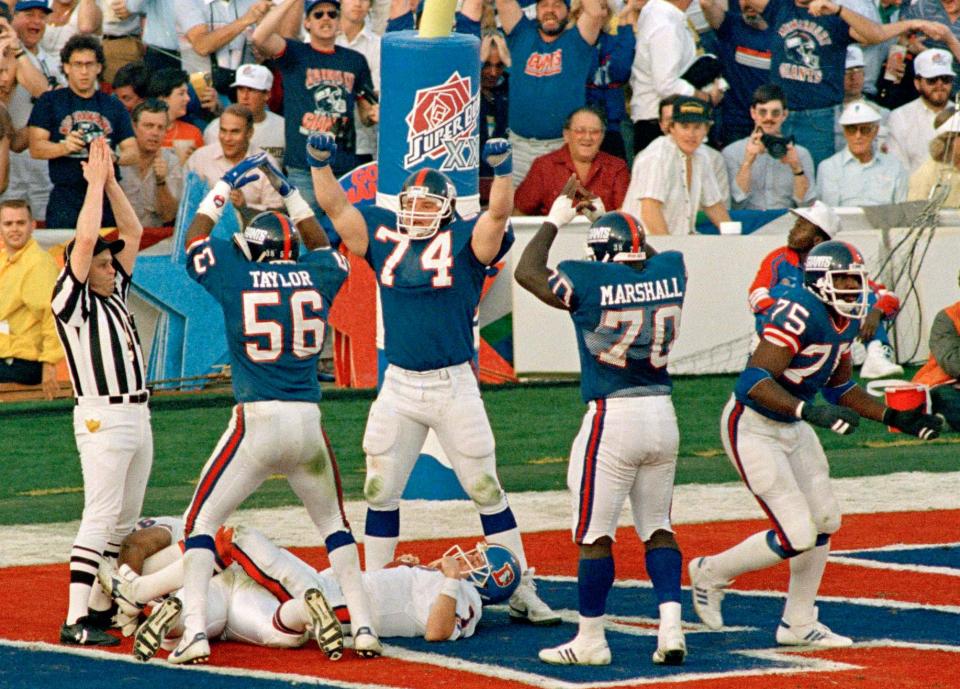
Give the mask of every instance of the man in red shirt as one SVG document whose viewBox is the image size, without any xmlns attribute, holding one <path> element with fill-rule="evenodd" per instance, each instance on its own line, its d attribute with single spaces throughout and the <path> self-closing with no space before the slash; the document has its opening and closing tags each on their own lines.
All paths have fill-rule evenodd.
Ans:
<svg viewBox="0 0 960 689">
<path fill-rule="evenodd" d="M 564 124 L 563 134 L 564 146 L 550 153 L 535 159 L 527 175 L 516 191 L 514 203 L 516 213 L 523 215 L 547 215 L 553 202 L 560 194 L 571 175 L 576 175 L 581 186 L 598 198 L 602 205 L 597 212 L 620 209 L 630 180 L 630 172 L 622 159 L 600 151 L 606 125 L 602 114 L 589 107 L 582 107 L 570 114 Z"/>
</svg>

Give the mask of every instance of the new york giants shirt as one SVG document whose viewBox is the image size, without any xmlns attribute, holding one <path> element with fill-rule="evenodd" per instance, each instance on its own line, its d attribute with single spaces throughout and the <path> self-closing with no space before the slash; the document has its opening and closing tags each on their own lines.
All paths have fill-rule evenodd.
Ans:
<svg viewBox="0 0 960 689">
<path fill-rule="evenodd" d="M 668 355 L 678 334 L 686 280 L 686 273 L 682 253 L 667 251 L 651 257 L 640 271 L 623 264 L 588 261 L 562 261 L 549 279 L 550 287 L 568 308 L 575 327 L 581 366 L 581 394 L 584 401 L 616 397 L 669 395 L 673 386 L 667 370 Z"/>
<path fill-rule="evenodd" d="M 311 251 L 302 256 L 299 262 L 254 263 L 247 260 L 233 243 L 208 236 L 191 244 L 187 252 L 187 270 L 189 275 L 206 289 L 221 306 L 224 316 L 234 395 L 238 402 L 270 400 L 317 402 L 321 397 L 316 375 L 316 359 L 322 347 L 328 314 L 333 300 L 348 275 L 348 264 L 343 256 L 329 249 Z"/>
<path fill-rule="evenodd" d="M 483 283 L 489 269 L 476 258 L 470 243 L 477 218 L 463 219 L 456 215 L 454 220 L 429 239 L 415 240 L 397 229 L 396 213 L 380 207 L 371 207 L 360 210 L 367 223 L 369 242 L 365 259 L 374 270 L 379 287 L 385 337 L 385 353 L 388 362 L 405 369 L 417 371 L 433 370 L 470 361 L 475 355 L 474 326 Z M 508 230 L 492 265 L 508 251 L 514 240 L 512 230 Z"/>
<path fill-rule="evenodd" d="M 860 320 L 844 319 L 839 325 L 832 318 L 828 307 L 804 287 L 777 287 L 771 292 L 775 302 L 761 317 L 763 339 L 777 346 L 788 348 L 794 353 L 790 365 L 776 380 L 788 392 L 801 400 L 810 401 L 825 386 L 840 362 L 842 356 L 847 356 L 851 343 L 859 332 Z M 736 394 L 737 400 L 762 415 L 778 421 L 792 423 L 799 419 L 774 412 L 744 395 Z"/>
</svg>

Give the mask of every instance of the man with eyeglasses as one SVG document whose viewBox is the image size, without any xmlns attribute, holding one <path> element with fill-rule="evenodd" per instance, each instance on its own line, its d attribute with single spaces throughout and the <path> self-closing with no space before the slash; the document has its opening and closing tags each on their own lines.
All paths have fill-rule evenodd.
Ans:
<svg viewBox="0 0 960 689">
<path fill-rule="evenodd" d="M 781 88 L 773 84 L 765 84 L 754 91 L 750 108 L 750 115 L 754 123 L 754 131 L 747 137 L 734 142 L 723 149 L 731 190 L 732 208 L 760 210 L 795 207 L 809 204 L 814 199 L 814 166 L 810 152 L 804 147 L 784 139 L 781 128 L 788 115 L 786 96 Z"/>
<path fill-rule="evenodd" d="M 947 106 L 955 78 L 953 58 L 950 52 L 937 48 L 930 48 L 918 54 L 914 60 L 914 85 L 919 94 L 918 98 L 892 111 L 889 118 L 889 151 L 901 161 L 909 174 L 915 171 L 929 158 L 929 144 L 935 135 L 934 118 Z"/>
<path fill-rule="evenodd" d="M 282 36 L 289 19 L 298 17 L 301 0 L 286 0 L 274 6 L 253 32 L 253 40 L 257 49 L 267 57 L 275 59 L 283 79 L 286 146 L 284 161 L 291 183 L 300 189 L 314 210 L 318 211 L 305 151 L 307 136 L 315 132 L 329 132 L 335 135 L 337 154 L 332 165 L 334 176 L 339 177 L 356 166 L 356 116 L 366 125 L 379 123 L 379 107 L 374 96 L 375 91 L 369 65 L 363 54 L 335 42 L 340 31 L 340 0 L 306 0 L 303 4 L 305 12 L 304 27 L 310 37 L 307 43 Z"/>
<path fill-rule="evenodd" d="M 28 121 L 30 154 L 33 158 L 48 161 L 50 181 L 54 184 L 50 197 L 56 201 L 47 205 L 46 226 L 53 228 L 75 228 L 88 184 L 83 173 L 82 162 L 87 160 L 90 143 L 99 138 L 106 138 L 116 164 L 127 165 L 137 162 L 138 152 L 129 114 L 117 97 L 99 91 L 98 78 L 103 69 L 105 57 L 99 40 L 92 36 L 79 34 L 69 39 L 61 52 L 62 67 L 67 79 L 67 87 L 45 92 L 37 101 Z M 116 223 L 110 201 L 104 200 L 101 226 L 112 228 Z"/>
<path fill-rule="evenodd" d="M 902 164 L 894 157 L 876 150 L 874 144 L 878 134 L 881 114 L 864 100 L 848 104 L 839 120 L 847 146 L 820 164 L 817 173 L 817 196 L 825 203 L 831 206 L 861 206 L 897 203 L 906 199 L 908 184 L 908 176 Z"/>
<path fill-rule="evenodd" d="M 564 145 L 556 150 L 535 159 L 527 175 L 516 191 L 514 200 L 515 212 L 522 215 L 545 216 L 571 176 L 575 176 L 580 186 L 595 197 L 592 202 L 598 214 L 619 208 L 623 201 L 629 181 L 629 172 L 625 162 L 619 157 L 600 151 L 605 131 L 605 120 L 600 112 L 588 106 L 576 110 L 567 117 L 563 130 Z"/>
</svg>

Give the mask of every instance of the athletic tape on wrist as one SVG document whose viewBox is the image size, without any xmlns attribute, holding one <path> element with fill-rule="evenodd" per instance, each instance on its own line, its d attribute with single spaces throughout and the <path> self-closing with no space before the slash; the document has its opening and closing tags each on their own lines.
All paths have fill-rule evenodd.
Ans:
<svg viewBox="0 0 960 689">
<path fill-rule="evenodd" d="M 220 179 L 213 187 L 204 198 L 198 207 L 197 212 L 205 215 L 217 223 L 222 216 L 223 209 L 229 199 L 231 188 L 226 182 Z"/>
<path fill-rule="evenodd" d="M 440 591 L 441 595 L 445 595 L 450 597 L 456 599 L 460 588 L 460 583 L 458 579 L 446 578 L 445 579 Z"/>
<path fill-rule="evenodd" d="M 312 209 L 302 196 L 298 189 L 294 188 L 284 199 L 285 206 L 291 219 L 295 225 L 301 221 L 306 219 L 315 217 Z"/>
</svg>

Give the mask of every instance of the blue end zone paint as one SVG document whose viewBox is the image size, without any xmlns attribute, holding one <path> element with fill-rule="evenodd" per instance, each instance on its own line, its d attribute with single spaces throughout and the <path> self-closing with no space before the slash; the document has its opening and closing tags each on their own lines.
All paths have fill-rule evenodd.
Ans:
<svg viewBox="0 0 960 689">
<path fill-rule="evenodd" d="M 931 546 L 893 550 L 868 550 L 838 553 L 841 557 L 909 565 L 919 565 L 931 567 L 942 567 L 960 570 L 960 548 L 955 545 Z"/>
</svg>

